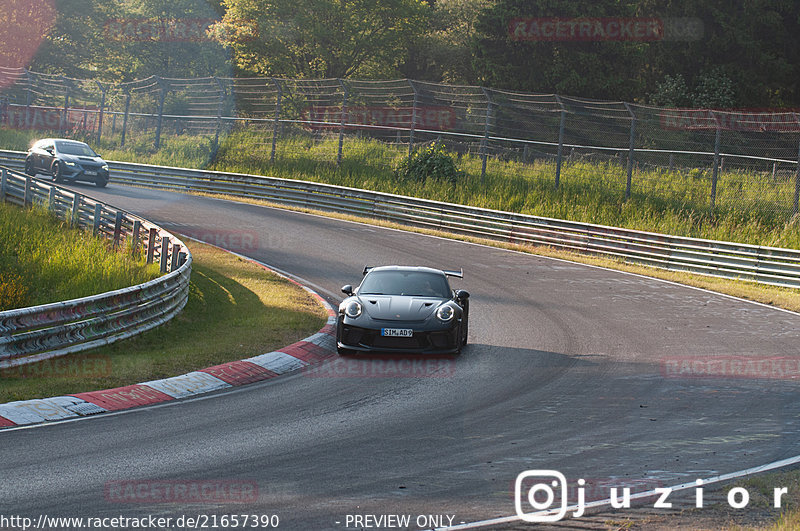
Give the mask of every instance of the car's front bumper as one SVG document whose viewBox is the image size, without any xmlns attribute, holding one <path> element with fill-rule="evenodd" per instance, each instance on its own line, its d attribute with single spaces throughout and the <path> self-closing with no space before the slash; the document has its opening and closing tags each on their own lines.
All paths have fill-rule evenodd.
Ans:
<svg viewBox="0 0 800 531">
<path fill-rule="evenodd" d="M 94 182 L 100 179 L 108 181 L 109 177 L 109 171 L 103 170 L 101 166 L 84 165 L 78 164 L 71 166 L 64 164 L 62 176 L 66 179 L 78 181 L 85 181 Z"/>
<path fill-rule="evenodd" d="M 359 352 L 383 352 L 417 354 L 450 354 L 458 352 L 461 344 L 460 331 L 460 320 L 455 320 L 448 326 L 435 329 L 428 328 L 424 329 L 403 323 L 386 324 L 382 326 L 364 327 L 346 323 L 340 318 L 337 328 L 337 346 L 341 349 L 347 349 Z M 412 337 L 385 337 L 381 335 L 382 328 L 410 328 L 414 330 Z"/>
</svg>

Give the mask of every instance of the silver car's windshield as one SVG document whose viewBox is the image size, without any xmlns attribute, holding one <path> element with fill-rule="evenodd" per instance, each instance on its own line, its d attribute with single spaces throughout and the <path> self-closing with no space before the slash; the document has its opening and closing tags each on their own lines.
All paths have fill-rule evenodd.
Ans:
<svg viewBox="0 0 800 531">
<path fill-rule="evenodd" d="M 56 146 L 59 153 L 69 155 L 93 157 L 97 156 L 96 154 L 88 145 L 75 142 L 56 142 Z"/>
<path fill-rule="evenodd" d="M 378 271 L 370 272 L 364 279 L 358 291 L 359 295 L 398 295 L 443 298 L 450 298 L 450 286 L 445 276 L 437 273 L 421 271 L 393 271 Z"/>
</svg>

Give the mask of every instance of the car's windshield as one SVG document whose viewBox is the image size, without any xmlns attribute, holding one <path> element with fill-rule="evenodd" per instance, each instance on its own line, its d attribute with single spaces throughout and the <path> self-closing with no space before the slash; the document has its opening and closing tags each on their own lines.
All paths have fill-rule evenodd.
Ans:
<svg viewBox="0 0 800 531">
<path fill-rule="evenodd" d="M 370 272 L 364 279 L 359 289 L 359 295 L 399 295 L 444 298 L 449 298 L 450 294 L 449 283 L 444 275 L 432 272 L 420 271 L 406 271 L 390 270 L 388 271 L 378 271 Z"/>
<path fill-rule="evenodd" d="M 56 146 L 59 153 L 69 155 L 83 156 L 94 157 L 98 155 L 87 145 L 82 143 L 61 141 L 57 141 Z"/>
</svg>

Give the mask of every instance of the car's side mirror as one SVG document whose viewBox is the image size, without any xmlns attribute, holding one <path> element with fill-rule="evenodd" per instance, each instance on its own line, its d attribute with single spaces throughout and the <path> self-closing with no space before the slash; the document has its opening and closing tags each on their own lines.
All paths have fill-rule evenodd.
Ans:
<svg viewBox="0 0 800 531">
<path fill-rule="evenodd" d="M 463 290 L 457 290 L 455 294 L 457 299 L 461 301 L 463 301 L 467 300 L 470 296 L 470 295 L 467 291 Z"/>
<path fill-rule="evenodd" d="M 354 292 L 353 291 L 352 285 L 346 285 L 341 288 L 341 290 L 342 292 L 349 296 L 352 296 Z"/>
</svg>

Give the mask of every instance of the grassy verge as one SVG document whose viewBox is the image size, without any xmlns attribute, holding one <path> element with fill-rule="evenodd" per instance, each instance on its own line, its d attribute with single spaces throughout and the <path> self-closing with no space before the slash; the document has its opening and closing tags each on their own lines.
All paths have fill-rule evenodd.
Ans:
<svg viewBox="0 0 800 531">
<path fill-rule="evenodd" d="M 159 274 L 157 266 L 134 260 L 130 255 L 122 252 L 109 252 L 109 242 L 84 231 L 69 228 L 66 224 L 45 211 L 24 209 L 12 205 L 0 203 L 0 307 L 0 311 L 78 298 L 135 285 L 156 278 Z"/>
<path fill-rule="evenodd" d="M 153 150 L 153 134 L 130 135 L 124 150 L 119 148 L 119 137 L 104 136 L 99 144 L 91 137 L 84 138 L 108 159 L 115 160 L 217 170 L 306 180 L 542 216 L 677 235 L 800 249 L 800 219 L 791 217 L 794 188 L 793 178 L 773 177 L 766 172 L 722 171 L 719 177 L 715 211 L 710 211 L 711 176 L 707 169 L 667 172 L 639 169 L 634 170 L 632 198 L 625 200 L 626 168 L 618 163 L 565 161 L 561 171 L 560 188 L 554 188 L 555 164 L 541 161 L 526 164 L 511 160 L 489 159 L 486 178 L 481 180 L 481 158 L 467 153 L 458 162 L 465 175 L 456 185 L 429 179 L 423 182 L 397 178 L 392 171 L 407 154 L 407 147 L 354 136 L 346 136 L 341 165 L 336 165 L 338 142 L 337 135 L 313 139 L 306 134 L 282 135 L 278 137 L 275 163 L 271 163 L 271 132 L 249 129 L 236 131 L 222 136 L 216 157 L 211 161 L 211 137 L 163 134 L 161 150 Z M 46 133 L 0 129 L 0 146 L 7 149 L 27 149 L 33 139 Z"/>
<path fill-rule="evenodd" d="M 0 403 L 11 401 L 60 395 L 116 387 L 175 375 L 268 352 L 308 336 L 321 328 L 325 322 L 325 312 L 305 291 L 256 265 L 206 245 L 188 243 L 194 259 L 189 301 L 183 311 L 167 324 L 133 338 L 105 347 L 0 373 Z"/>
</svg>

